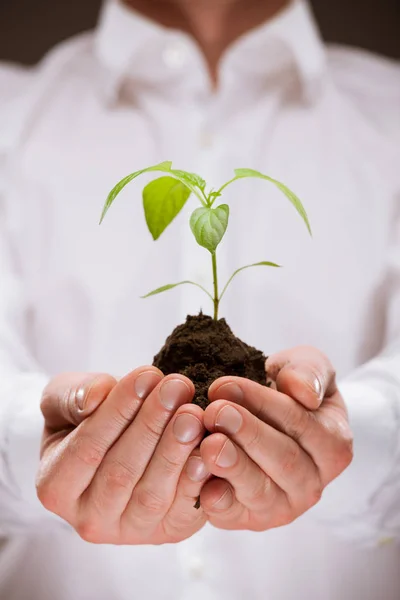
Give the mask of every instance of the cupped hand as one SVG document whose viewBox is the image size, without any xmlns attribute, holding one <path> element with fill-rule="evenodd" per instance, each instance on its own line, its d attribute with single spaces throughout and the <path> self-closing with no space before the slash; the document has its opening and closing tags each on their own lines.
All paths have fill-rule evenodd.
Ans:
<svg viewBox="0 0 400 600">
<path fill-rule="evenodd" d="M 201 492 L 201 504 L 210 522 L 217 527 L 227 529 L 244 529 L 261 531 L 290 523 L 314 505 L 320 498 L 324 488 L 350 464 L 352 457 L 352 438 L 344 402 L 336 386 L 334 370 L 328 359 L 315 348 L 300 347 L 270 357 L 266 365 L 269 376 L 274 382 L 274 389 L 262 386 L 249 380 L 227 376 L 213 383 L 209 392 L 210 404 L 205 411 L 204 424 L 211 433 L 201 444 L 200 451 L 206 468 L 214 477 L 206 482 Z"/>
<path fill-rule="evenodd" d="M 65 374 L 54 378 L 43 392 L 42 409 L 45 420 L 40 467 L 37 478 L 37 494 L 44 506 L 70 523 L 84 540 L 96 543 L 123 544 L 157 544 L 177 542 L 189 537 L 204 525 L 206 518 L 203 511 L 194 509 L 195 502 L 208 475 L 196 449 L 204 435 L 204 411 L 191 403 L 194 393 L 193 383 L 181 375 L 164 376 L 155 367 L 141 367 L 118 381 L 109 375 Z"/>
</svg>

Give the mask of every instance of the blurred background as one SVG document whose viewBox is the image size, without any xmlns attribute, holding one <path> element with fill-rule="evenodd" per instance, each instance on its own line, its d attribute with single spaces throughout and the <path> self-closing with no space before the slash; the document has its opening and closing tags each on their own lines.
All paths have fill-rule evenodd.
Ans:
<svg viewBox="0 0 400 600">
<path fill-rule="evenodd" d="M 82 31 L 92 28 L 95 24 L 102 0 L 0 0 L 0 60 L 15 61 L 27 64 L 34 64 L 56 43 Z M 400 0 L 310 0 L 326 41 L 361 47 L 400 60 Z"/>
</svg>

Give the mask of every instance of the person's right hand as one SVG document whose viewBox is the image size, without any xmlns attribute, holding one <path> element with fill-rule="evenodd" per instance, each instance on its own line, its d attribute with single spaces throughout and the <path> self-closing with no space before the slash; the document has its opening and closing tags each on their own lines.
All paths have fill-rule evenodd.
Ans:
<svg viewBox="0 0 400 600">
<path fill-rule="evenodd" d="M 70 523 L 84 540 L 95 543 L 122 544 L 157 544 L 178 542 L 192 535 L 203 526 L 206 520 L 202 509 L 196 510 L 194 504 L 208 475 L 196 449 L 204 436 L 203 413 L 201 408 L 191 403 L 194 393 L 193 383 L 182 375 L 170 375 L 164 378 L 161 372 L 153 367 L 141 367 L 119 381 L 108 375 L 66 374 L 55 377 L 44 390 L 41 406 L 45 421 L 37 486 L 38 497 L 44 506 Z"/>
</svg>

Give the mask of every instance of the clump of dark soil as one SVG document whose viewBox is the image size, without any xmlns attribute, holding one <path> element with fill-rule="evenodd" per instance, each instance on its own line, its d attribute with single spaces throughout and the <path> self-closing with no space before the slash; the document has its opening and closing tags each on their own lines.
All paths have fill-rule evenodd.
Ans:
<svg viewBox="0 0 400 600">
<path fill-rule="evenodd" d="M 207 394 L 209 386 L 220 377 L 228 375 L 247 378 L 266 386 L 265 362 L 266 358 L 262 352 L 248 345 L 235 336 L 224 319 L 216 321 L 201 313 L 197 316 L 188 316 L 185 323 L 177 327 L 167 339 L 165 345 L 155 357 L 153 364 L 165 374 L 178 373 L 185 375 L 194 383 L 196 390 L 194 402 L 203 408 L 207 407 L 208 401 Z"/>
</svg>

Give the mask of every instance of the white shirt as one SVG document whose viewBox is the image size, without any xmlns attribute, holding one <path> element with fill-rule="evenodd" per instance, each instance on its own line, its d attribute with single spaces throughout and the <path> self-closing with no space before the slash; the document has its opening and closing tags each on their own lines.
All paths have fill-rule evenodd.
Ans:
<svg viewBox="0 0 400 600">
<path fill-rule="evenodd" d="M 400 247 L 398 142 L 400 130 L 400 70 L 396 63 L 355 50 L 324 48 L 306 4 L 298 0 L 270 22 L 242 37 L 227 52 L 221 64 L 219 90 L 213 93 L 199 49 L 187 35 L 155 25 L 113 2 L 105 7 L 98 29 L 59 46 L 33 71 L 5 65 L 0 71 L 1 248 L 0 257 L 0 510 L 0 598 L 10 600 L 129 600 L 133 599 L 206 600 L 397 600 L 400 596 L 399 546 L 400 520 Z M 45 511 L 36 499 L 34 486 L 42 424 L 39 405 L 42 388 L 52 374 L 69 370 L 123 373 L 150 361 L 172 329 L 190 313 L 211 308 L 199 290 L 184 287 L 145 301 L 138 296 L 160 285 L 189 278 L 208 285 L 212 275 L 206 250 L 197 247 L 187 223 L 194 199 L 155 244 L 144 224 L 140 193 L 145 178 L 126 189 L 99 229 L 99 216 L 107 191 L 126 173 L 163 160 L 172 160 L 177 168 L 196 171 L 215 187 L 227 180 L 235 167 L 254 167 L 286 183 L 304 200 L 313 229 L 313 241 L 286 199 L 264 181 L 243 181 L 228 189 L 224 198 L 231 204 L 231 225 L 219 252 L 221 280 L 242 264 L 263 260 L 278 261 L 285 269 L 244 272 L 234 283 L 220 309 L 238 336 L 268 353 L 299 344 L 311 344 L 326 352 L 337 369 L 355 435 L 355 463 L 326 491 L 322 503 L 292 525 L 263 533 L 221 531 L 208 526 L 190 539 L 177 545 L 134 547 L 93 546 L 82 541 L 71 528 Z"/>
</svg>

